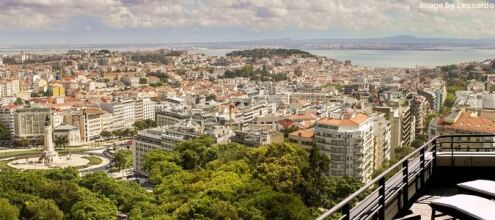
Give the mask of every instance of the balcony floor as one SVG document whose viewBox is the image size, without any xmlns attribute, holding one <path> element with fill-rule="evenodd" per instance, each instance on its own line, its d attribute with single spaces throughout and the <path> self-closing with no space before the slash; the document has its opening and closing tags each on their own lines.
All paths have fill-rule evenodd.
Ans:
<svg viewBox="0 0 495 220">
<path fill-rule="evenodd" d="M 431 220 L 431 208 L 428 204 L 433 200 L 445 196 L 451 196 L 459 193 L 457 186 L 458 183 L 479 179 L 495 180 L 495 176 L 493 174 L 493 168 L 463 168 L 458 167 L 454 168 L 449 168 L 443 169 L 435 175 L 427 187 L 426 192 L 415 201 L 410 208 L 410 212 L 415 215 L 420 215 L 422 220 Z M 452 217 L 437 212 L 436 215 L 438 220 L 453 219 Z"/>
<path fill-rule="evenodd" d="M 431 218 L 431 212 L 432 210 L 429 204 L 432 200 L 437 199 L 443 196 L 449 196 L 454 195 L 459 193 L 458 189 L 454 187 L 449 187 L 447 188 L 435 188 L 428 191 L 424 195 L 417 199 L 410 209 L 413 215 L 419 215 L 421 216 L 421 220 L 430 220 Z M 444 215 L 441 215 L 438 211 L 436 219 L 440 220 L 444 220 L 453 219 L 452 217 Z"/>
</svg>

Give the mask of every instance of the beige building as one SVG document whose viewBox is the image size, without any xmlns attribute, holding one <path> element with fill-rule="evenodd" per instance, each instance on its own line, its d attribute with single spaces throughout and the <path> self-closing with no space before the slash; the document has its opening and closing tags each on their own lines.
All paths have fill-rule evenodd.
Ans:
<svg viewBox="0 0 495 220">
<path fill-rule="evenodd" d="M 384 113 L 377 114 L 376 113 L 372 115 L 373 123 L 374 149 L 373 147 L 374 153 L 374 169 L 378 169 L 382 166 L 384 162 L 390 160 L 391 154 L 391 123 L 385 117 Z"/>
<path fill-rule="evenodd" d="M 314 137 L 315 131 L 314 133 L 314 128 L 310 128 L 306 129 L 303 129 L 293 132 L 288 135 L 288 142 L 297 144 L 303 148 L 307 150 L 309 150 L 313 147 L 314 143 Z"/>
<path fill-rule="evenodd" d="M 391 152 L 400 147 L 410 145 L 415 138 L 416 124 L 416 120 L 407 101 L 392 103 L 396 106 L 374 106 L 373 111 L 385 114 L 385 118 L 391 122 Z"/>
<path fill-rule="evenodd" d="M 44 139 L 45 127 L 46 122 L 51 123 L 52 113 L 49 108 L 25 108 L 21 109 L 17 109 L 14 115 L 14 139 L 17 140 L 26 139 L 34 144 L 42 144 Z"/>
<path fill-rule="evenodd" d="M 429 137 L 432 138 L 439 135 L 462 134 L 495 134 L 495 121 L 481 116 L 476 112 L 465 112 L 459 109 L 444 117 L 435 118 L 430 122 L 429 129 Z M 458 143 L 453 145 L 454 149 L 464 151 L 483 151 L 483 148 L 491 148 L 495 147 L 494 143 L 470 143 L 468 144 Z M 476 137 L 476 141 L 494 142 L 495 138 L 491 137 Z M 469 137 L 464 137 L 460 138 L 455 138 L 453 142 L 459 142 L 466 141 L 464 142 L 474 141 Z M 440 148 L 445 147 L 450 148 L 450 143 L 445 145 L 440 145 Z"/>
<path fill-rule="evenodd" d="M 144 98 L 146 99 L 141 99 L 135 100 L 134 105 L 135 103 L 135 121 L 139 121 L 149 119 L 155 120 L 155 109 L 156 103 L 150 99 L 148 98 Z"/>
</svg>

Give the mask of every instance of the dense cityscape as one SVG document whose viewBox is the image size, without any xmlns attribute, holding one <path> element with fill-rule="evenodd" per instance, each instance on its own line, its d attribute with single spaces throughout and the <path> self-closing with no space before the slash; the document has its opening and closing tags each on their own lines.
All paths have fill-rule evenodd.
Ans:
<svg viewBox="0 0 495 220">
<path fill-rule="evenodd" d="M 458 134 L 495 134 L 495 96 L 491 92 L 495 77 L 495 60 L 476 61 L 436 67 L 396 68 L 382 68 L 353 65 L 351 60 L 341 61 L 295 49 L 270 49 L 258 48 L 230 52 L 224 56 L 213 56 L 180 50 L 165 49 L 140 51 L 72 50 L 62 54 L 40 54 L 24 52 L 0 58 L 0 96 L 1 100 L 0 133 L 2 148 L 0 155 L 0 219 L 302 219 L 314 219 L 436 136 Z"/>
</svg>

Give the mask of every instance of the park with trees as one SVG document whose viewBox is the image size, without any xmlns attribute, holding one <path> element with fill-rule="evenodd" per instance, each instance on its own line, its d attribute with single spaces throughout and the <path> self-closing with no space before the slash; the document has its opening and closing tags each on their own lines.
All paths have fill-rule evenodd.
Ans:
<svg viewBox="0 0 495 220">
<path fill-rule="evenodd" d="M 348 177 L 333 177 L 327 176 L 329 161 L 325 156 L 319 154 L 316 148 L 308 152 L 296 145 L 287 143 L 265 145 L 253 148 L 234 143 L 217 145 L 208 135 L 195 139 L 179 143 L 174 151 L 153 151 L 147 154 L 143 163 L 143 168 L 149 175 L 154 191 L 147 191 L 136 183 L 116 180 L 101 172 L 90 174 L 80 177 L 74 168 L 59 169 L 44 171 L 23 171 L 11 170 L 0 173 L 0 216 L 9 219 L 115 219 L 118 214 L 126 214 L 131 219 L 311 219 L 318 215 L 322 208 L 330 207 L 363 185 L 359 181 Z M 124 168 L 129 166 L 128 153 L 123 151 L 120 167 Z"/>
</svg>

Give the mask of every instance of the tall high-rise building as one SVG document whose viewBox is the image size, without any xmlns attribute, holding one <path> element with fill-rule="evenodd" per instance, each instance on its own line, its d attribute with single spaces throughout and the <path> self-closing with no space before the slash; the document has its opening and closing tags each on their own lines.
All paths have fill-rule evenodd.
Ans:
<svg viewBox="0 0 495 220">
<path fill-rule="evenodd" d="M 357 178 L 365 182 L 370 179 L 373 171 L 374 156 L 373 124 L 372 118 L 365 114 L 361 113 L 351 113 L 347 112 L 341 114 L 337 117 L 331 118 L 326 118 L 318 121 L 315 127 L 315 142 L 321 152 L 330 159 L 330 167 L 329 175 L 336 176 L 348 176 Z"/>
<path fill-rule="evenodd" d="M 383 163 L 390 160 L 391 152 L 391 123 L 385 117 L 385 113 L 375 113 L 371 115 L 373 120 L 374 152 L 374 169 L 378 169 L 378 168 L 382 167 Z"/>
</svg>

